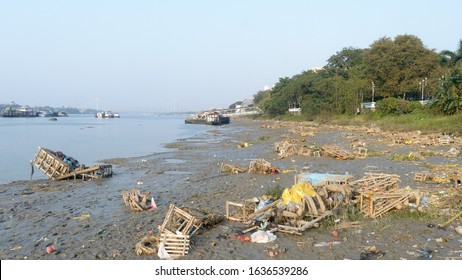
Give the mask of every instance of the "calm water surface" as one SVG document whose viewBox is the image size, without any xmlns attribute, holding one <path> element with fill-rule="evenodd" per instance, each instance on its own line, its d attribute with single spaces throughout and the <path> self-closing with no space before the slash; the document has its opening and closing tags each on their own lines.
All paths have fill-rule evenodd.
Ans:
<svg viewBox="0 0 462 280">
<path fill-rule="evenodd" d="M 163 151 L 163 144 L 171 142 L 179 138 L 189 137 L 210 129 L 210 127 L 199 125 L 184 125 L 184 120 L 187 116 L 174 115 L 130 114 L 126 115 L 122 114 L 120 119 L 97 119 L 92 115 L 72 115 L 68 117 L 58 118 L 58 121 L 50 121 L 46 118 L 0 118 L 0 184 L 9 182 L 13 180 L 29 180 L 31 171 L 30 162 L 38 151 L 38 145 L 56 151 L 60 151 L 86 165 L 96 164 L 100 160 L 121 157 L 141 156 Z M 35 168 L 34 179 L 47 178 L 43 173 Z"/>
</svg>

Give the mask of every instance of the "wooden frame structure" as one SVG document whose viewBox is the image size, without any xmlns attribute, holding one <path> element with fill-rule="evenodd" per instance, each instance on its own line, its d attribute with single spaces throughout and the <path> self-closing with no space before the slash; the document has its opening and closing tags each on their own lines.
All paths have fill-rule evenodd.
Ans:
<svg viewBox="0 0 462 280">
<path fill-rule="evenodd" d="M 430 174 L 426 172 L 416 172 L 414 176 L 413 180 L 416 181 L 424 182 L 431 179 L 431 174 Z"/>
<path fill-rule="evenodd" d="M 371 173 L 366 172 L 364 177 L 358 180 L 349 183 L 354 187 L 366 189 L 372 189 L 378 191 L 387 191 L 397 189 L 400 181 L 399 175 L 393 174 L 375 173 L 371 172 Z"/>
<path fill-rule="evenodd" d="M 202 224 L 202 221 L 193 216 L 172 204 L 170 204 L 169 209 L 165 218 L 161 226 L 159 226 L 159 234 L 167 233 L 177 235 L 175 234 L 180 233 L 183 235 L 193 235 L 197 230 L 201 228 Z"/>
<path fill-rule="evenodd" d="M 327 211 L 323 213 L 323 214 L 308 222 L 307 221 L 299 220 L 295 221 L 294 226 L 280 225 L 277 226 L 278 232 L 281 232 L 291 234 L 302 235 L 302 231 L 303 232 L 307 229 L 314 227 L 317 223 L 326 217 L 332 215 L 332 211 Z"/>
<path fill-rule="evenodd" d="M 34 160 L 33 159 L 33 164 L 39 169 L 45 173 L 49 178 L 53 180 L 74 179 L 81 179 L 85 180 L 88 179 L 109 177 L 112 176 L 112 165 L 98 165 L 80 169 L 72 170 L 71 166 L 63 161 L 55 155 L 54 151 L 40 147 L 39 146 L 39 151 Z"/>
<path fill-rule="evenodd" d="M 226 219 L 228 220 L 245 223 L 248 222 L 248 214 L 246 208 L 246 204 L 244 200 L 242 203 L 230 202 L 232 201 L 226 201 Z"/>
<path fill-rule="evenodd" d="M 366 216 L 374 219 L 382 215 L 396 207 L 405 203 L 405 201 L 408 201 L 411 196 L 411 194 L 407 192 L 402 192 L 392 191 L 390 192 L 360 192 L 359 203 L 361 212 Z"/>
<path fill-rule="evenodd" d="M 326 145 L 322 147 L 322 152 L 323 156 L 328 156 L 332 157 L 336 159 L 343 160 L 347 160 L 354 159 L 355 157 L 353 154 L 342 149 L 335 145 Z"/>
<path fill-rule="evenodd" d="M 188 235 L 180 235 L 168 233 L 161 233 L 159 242 L 164 243 L 164 247 L 166 252 L 172 257 L 178 257 L 187 255 L 189 251 L 190 245 L 190 236 Z"/>
</svg>

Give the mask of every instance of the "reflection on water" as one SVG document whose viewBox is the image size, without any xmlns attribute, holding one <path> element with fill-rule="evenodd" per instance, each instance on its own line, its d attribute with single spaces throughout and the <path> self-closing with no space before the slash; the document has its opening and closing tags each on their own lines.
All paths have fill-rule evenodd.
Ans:
<svg viewBox="0 0 462 280">
<path fill-rule="evenodd" d="M 95 164 L 100 160 L 119 157 L 141 156 L 163 151 L 162 145 L 182 137 L 189 137 L 199 133 L 207 131 L 211 127 L 199 125 L 184 125 L 184 116 L 174 115 L 133 114 L 129 115 L 123 114 L 120 119 L 98 119 L 91 115 L 70 115 L 52 123 L 46 118 L 0 118 L 0 183 L 6 183 L 13 180 L 29 180 L 31 171 L 30 162 L 38 151 L 39 146 L 62 152 L 74 158 L 88 166 Z M 47 177 L 40 171 L 36 169 L 32 178 L 37 179 Z"/>
</svg>

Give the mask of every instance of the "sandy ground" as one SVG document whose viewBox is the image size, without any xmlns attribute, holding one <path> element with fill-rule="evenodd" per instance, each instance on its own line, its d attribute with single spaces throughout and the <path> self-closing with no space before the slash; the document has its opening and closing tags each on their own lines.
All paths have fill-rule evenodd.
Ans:
<svg viewBox="0 0 462 280">
<path fill-rule="evenodd" d="M 263 196 L 273 186 L 291 187 L 294 181 L 294 173 L 264 175 L 244 174 L 220 174 L 220 164 L 227 163 L 247 167 L 252 159 L 264 158 L 281 169 L 338 174 L 350 174 L 357 180 L 362 177 L 367 166 L 378 166 L 383 172 L 401 175 L 401 187 L 444 189 L 449 187 L 436 184 L 417 183 L 412 180 L 415 171 L 426 170 L 422 162 L 398 162 L 389 160 L 391 153 L 407 153 L 417 150 L 413 145 L 388 145 L 376 137 L 367 135 L 362 131 L 352 131 L 329 127 L 316 128 L 314 137 L 306 136 L 307 144 L 335 144 L 348 149 L 351 140 L 356 138 L 368 143 L 368 149 L 384 153 L 380 156 L 344 161 L 323 157 L 319 158 L 296 156 L 280 159 L 274 151 L 274 142 L 280 141 L 289 134 L 289 128 L 266 121 L 233 121 L 229 126 L 211 127 L 207 133 L 168 144 L 169 151 L 139 158 L 110 159 L 105 162 L 113 164 L 114 177 L 95 181 L 57 181 L 45 180 L 17 181 L 0 186 L 0 259 L 135 259 L 158 259 L 157 255 L 136 256 L 134 245 L 150 232 L 156 234 L 171 204 L 181 207 L 194 207 L 225 216 L 225 202 Z M 429 226 L 427 221 L 391 219 L 386 216 L 377 220 L 363 219 L 361 227 L 339 231 L 340 237 L 331 237 L 332 228 L 309 229 L 301 236 L 278 233 L 274 243 L 262 244 L 244 242 L 231 236 L 241 235 L 246 226 L 239 223 L 224 221 L 210 228 L 200 230 L 197 234 L 192 236 L 190 253 L 182 259 L 207 260 L 230 260 L 239 259 L 262 260 L 276 258 L 267 256 L 268 247 L 277 245 L 285 250 L 276 259 L 305 259 L 309 260 L 326 259 L 358 259 L 367 247 L 374 246 L 385 254 L 379 259 L 460 259 L 462 252 L 462 238 L 453 228 L 461 224 L 459 219 L 444 230 Z M 121 192 L 134 188 L 151 192 L 159 208 L 155 211 L 133 212 L 123 204 Z M 462 164 L 461 157 L 438 157 L 427 157 L 428 162 Z M 342 241 L 335 245 L 322 247 L 313 246 L 319 242 Z M 436 152 L 447 151 L 450 147 L 430 147 Z M 52 245 L 57 249 L 54 253 L 46 254 L 46 247 Z M 236 148 L 243 141 L 251 144 L 246 148 Z M 269 136 L 267 140 L 261 140 L 260 136 Z M 342 219 L 340 212 L 336 218 Z"/>
</svg>

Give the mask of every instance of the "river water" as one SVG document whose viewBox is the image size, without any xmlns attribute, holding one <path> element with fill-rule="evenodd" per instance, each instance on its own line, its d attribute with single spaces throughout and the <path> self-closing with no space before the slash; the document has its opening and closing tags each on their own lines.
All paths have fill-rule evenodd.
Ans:
<svg viewBox="0 0 462 280">
<path fill-rule="evenodd" d="M 177 139 L 189 137 L 205 131 L 210 127 L 199 125 L 190 125 L 184 124 L 184 120 L 187 116 L 181 115 L 132 113 L 134 114 L 123 114 L 117 119 L 98 119 L 91 115 L 71 115 L 67 117 L 58 118 L 58 121 L 51 121 L 47 118 L 0 118 L 0 184 L 7 183 L 14 180 L 30 180 L 31 170 L 30 162 L 38 151 L 38 146 L 61 152 L 76 159 L 87 166 L 95 164 L 104 159 L 142 156 L 163 151 L 163 145 Z M 40 179 L 47 177 L 36 168 L 32 179 Z"/>
</svg>

